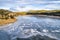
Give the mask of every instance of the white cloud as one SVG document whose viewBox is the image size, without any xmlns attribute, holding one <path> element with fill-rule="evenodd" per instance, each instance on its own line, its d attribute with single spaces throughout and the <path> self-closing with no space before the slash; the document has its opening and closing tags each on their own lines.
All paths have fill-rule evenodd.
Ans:
<svg viewBox="0 0 60 40">
<path fill-rule="evenodd" d="M 0 9 L 4 9 L 9 10 L 9 7 L 0 7 Z"/>
<path fill-rule="evenodd" d="M 23 7 L 24 8 L 17 6 L 18 7 L 12 7 L 12 9 L 15 8 L 16 11 L 23 11 L 34 10 L 32 9 L 36 10 L 37 8 L 31 5 L 30 5 Z"/>
<path fill-rule="evenodd" d="M 52 0 L 54 1 L 50 0 L 42 0 L 44 1 L 40 0 L 0 0 L 0 8 L 5 9 L 7 9 L 17 11 L 26 11 L 34 9 L 34 10 L 38 10 L 41 9 L 39 10 L 44 9 L 60 9 L 59 6 L 60 8 L 60 0 L 54 0 L 56 1 Z"/>
<path fill-rule="evenodd" d="M 32 5 L 29 5 L 21 7 L 20 6 L 12 7 L 11 8 L 17 11 L 23 11 L 34 10 L 44 10 L 42 9 L 51 10 L 56 9 L 60 9 L 60 6 L 51 4 L 50 5 L 46 5 L 41 7 L 36 7 Z"/>
<path fill-rule="evenodd" d="M 46 5 L 45 8 L 50 9 L 55 9 L 59 10 L 60 9 L 60 5 L 56 5 L 50 4 L 51 5 Z"/>
<path fill-rule="evenodd" d="M 20 0 L 15 2 L 18 2 L 16 3 L 27 4 L 32 4 L 37 3 L 38 4 L 43 3 L 41 4 L 48 3 L 60 3 L 60 1 L 47 1 L 35 0 Z"/>
</svg>

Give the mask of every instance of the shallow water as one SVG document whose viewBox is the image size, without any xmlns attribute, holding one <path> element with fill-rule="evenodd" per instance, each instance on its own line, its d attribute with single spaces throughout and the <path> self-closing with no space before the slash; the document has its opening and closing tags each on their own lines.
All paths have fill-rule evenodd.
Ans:
<svg viewBox="0 0 60 40">
<path fill-rule="evenodd" d="M 0 33 L 2 33 L 2 34 L 0 34 L 0 35 L 2 35 L 2 36 L 0 36 L 0 40 L 4 40 L 4 39 L 1 39 L 1 38 L 3 38 L 3 34 L 7 34 L 4 37 L 6 37 L 5 39 L 8 40 L 8 38 L 9 38 L 9 40 L 55 40 L 56 39 L 56 40 L 59 40 L 60 39 L 60 19 L 57 19 L 58 18 L 38 17 L 38 16 L 19 16 L 19 17 L 17 17 L 17 21 L 15 23 L 12 23 L 4 26 L 1 26 L 2 28 L 0 28 L 0 30 L 1 30 Z M 4 31 L 5 33 L 3 33 L 1 31 Z M 4 28 L 3 27 L 4 27 Z M 9 37 L 8 36 L 9 36 Z M 7 37 L 8 37 L 8 38 Z"/>
</svg>

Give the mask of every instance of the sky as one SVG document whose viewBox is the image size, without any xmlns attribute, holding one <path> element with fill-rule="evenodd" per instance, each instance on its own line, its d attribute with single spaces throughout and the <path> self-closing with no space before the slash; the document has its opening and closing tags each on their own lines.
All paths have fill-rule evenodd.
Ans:
<svg viewBox="0 0 60 40">
<path fill-rule="evenodd" d="M 13 11 L 22 11 L 35 10 L 57 10 L 55 9 L 60 10 L 60 0 L 0 0 L 0 9 L 5 9 Z"/>
</svg>

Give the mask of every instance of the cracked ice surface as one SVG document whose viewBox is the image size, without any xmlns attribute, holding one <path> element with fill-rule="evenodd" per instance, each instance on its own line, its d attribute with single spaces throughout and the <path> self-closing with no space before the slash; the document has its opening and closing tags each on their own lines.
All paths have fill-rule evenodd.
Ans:
<svg viewBox="0 0 60 40">
<path fill-rule="evenodd" d="M 3 30 L 9 34 L 12 40 L 18 37 L 19 38 L 27 38 L 33 36 L 35 36 L 39 34 L 39 35 L 44 36 L 45 35 L 50 37 L 53 38 L 59 39 L 60 37 L 60 19 L 56 19 L 45 17 L 47 18 L 41 17 L 37 18 L 39 17 L 29 16 L 19 16 L 18 18 L 17 16 L 17 21 L 14 23 L 9 24 L 4 26 L 5 27 L 0 29 Z"/>
</svg>

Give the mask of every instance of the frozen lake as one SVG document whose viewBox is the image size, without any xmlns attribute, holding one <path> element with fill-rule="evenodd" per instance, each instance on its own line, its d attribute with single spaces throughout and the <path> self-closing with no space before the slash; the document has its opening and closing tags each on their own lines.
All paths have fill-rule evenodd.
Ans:
<svg viewBox="0 0 60 40">
<path fill-rule="evenodd" d="M 2 28 L 0 28 L 1 31 L 0 31 L 0 34 L 1 36 L 0 36 L 0 40 L 5 40 L 6 39 L 6 40 L 60 40 L 60 19 L 59 18 L 39 17 L 39 16 L 19 16 L 17 17 L 17 21 L 15 23 L 12 23 L 4 26 L 1 26 Z M 3 34 L 5 34 L 4 36 Z M 3 39 L 3 37 L 5 38 Z M 35 37 L 35 39 L 33 37 Z M 40 35 L 38 36 L 38 35 Z M 4 27 L 4 28 L 3 28 Z M 2 35 L 3 35 L 3 36 Z M 18 38 L 18 39 L 17 39 Z"/>
</svg>

